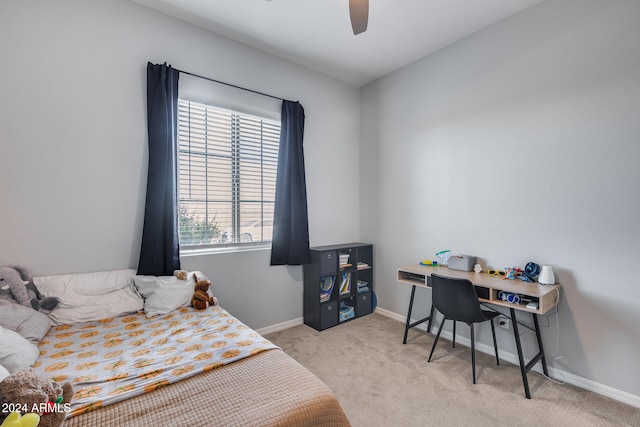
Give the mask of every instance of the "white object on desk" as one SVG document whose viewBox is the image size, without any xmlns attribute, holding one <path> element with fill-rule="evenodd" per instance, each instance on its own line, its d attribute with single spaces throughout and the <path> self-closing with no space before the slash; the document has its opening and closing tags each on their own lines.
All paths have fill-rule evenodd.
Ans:
<svg viewBox="0 0 640 427">
<path fill-rule="evenodd" d="M 541 272 L 538 279 L 538 282 L 542 284 L 552 285 L 555 284 L 555 276 L 552 267 L 548 265 L 543 265 L 541 268 Z"/>
</svg>

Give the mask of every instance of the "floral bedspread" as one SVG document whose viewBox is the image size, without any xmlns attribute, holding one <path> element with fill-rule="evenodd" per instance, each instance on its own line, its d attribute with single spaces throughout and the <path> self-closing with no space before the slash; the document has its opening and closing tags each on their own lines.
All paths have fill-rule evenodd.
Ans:
<svg viewBox="0 0 640 427">
<path fill-rule="evenodd" d="M 53 327 L 40 343 L 40 356 L 34 367 L 38 374 L 61 383 L 69 381 L 74 385 L 75 392 L 71 405 L 71 416 L 121 401 L 134 396 L 152 391 L 196 374 L 214 369 L 243 358 L 277 347 L 218 306 L 200 311 L 187 306 L 166 315 L 147 319 L 143 312 L 126 316 L 85 323 Z"/>
</svg>

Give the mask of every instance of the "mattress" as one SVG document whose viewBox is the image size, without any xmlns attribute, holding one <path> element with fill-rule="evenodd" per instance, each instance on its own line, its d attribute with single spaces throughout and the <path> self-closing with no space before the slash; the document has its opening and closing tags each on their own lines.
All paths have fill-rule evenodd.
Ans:
<svg viewBox="0 0 640 427">
<path fill-rule="evenodd" d="M 200 374 L 145 394 L 139 395 L 103 408 L 70 418 L 64 422 L 63 427 L 148 426 L 223 426 L 227 427 L 278 426 L 327 426 L 346 427 L 350 424 L 333 392 L 313 374 L 281 350 L 274 349 L 235 362 L 214 370 Z"/>
<path fill-rule="evenodd" d="M 61 383 L 69 380 L 74 386 L 75 392 L 71 405 L 71 417 L 76 415 L 163 387 L 194 375 L 221 367 L 227 364 L 277 347 L 219 307 L 200 311 L 190 307 L 184 307 L 167 314 L 148 319 L 142 312 L 135 314 L 91 322 L 71 324 L 53 327 L 40 343 L 40 356 L 34 366 L 37 374 Z"/>
<path fill-rule="evenodd" d="M 186 306 L 169 314 L 148 319 L 141 313 L 98 321 L 53 327 L 40 343 L 41 354 L 34 367 L 38 374 L 60 382 L 71 381 L 76 391 L 71 403 L 71 412 L 63 426 L 108 426 L 113 425 L 146 426 L 156 424 L 166 426 L 308 426 L 325 425 L 346 426 L 350 425 L 334 394 L 314 375 L 271 343 L 220 307 L 201 311 Z"/>
</svg>

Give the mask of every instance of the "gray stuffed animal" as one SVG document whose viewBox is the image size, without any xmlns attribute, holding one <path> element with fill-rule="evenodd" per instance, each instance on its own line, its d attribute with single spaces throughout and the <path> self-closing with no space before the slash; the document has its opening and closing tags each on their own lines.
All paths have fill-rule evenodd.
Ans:
<svg viewBox="0 0 640 427">
<path fill-rule="evenodd" d="M 32 308 L 37 311 L 50 311 L 56 308 L 59 302 L 57 298 L 51 297 L 43 298 L 33 283 L 31 274 L 28 269 L 18 266 L 0 267 L 0 299 L 4 299 L 10 301 Z"/>
</svg>

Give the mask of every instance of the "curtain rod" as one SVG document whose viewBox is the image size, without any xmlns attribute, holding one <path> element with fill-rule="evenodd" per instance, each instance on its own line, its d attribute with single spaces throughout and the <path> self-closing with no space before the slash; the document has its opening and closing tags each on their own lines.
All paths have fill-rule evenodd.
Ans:
<svg viewBox="0 0 640 427">
<path fill-rule="evenodd" d="M 217 80 L 203 76 L 188 72 L 173 68 L 178 72 L 200 78 L 217 83 L 225 85 L 253 93 L 264 96 L 283 101 L 285 101 L 285 99 L 275 96 L 254 90 L 246 88 L 229 83 Z"/>
</svg>

